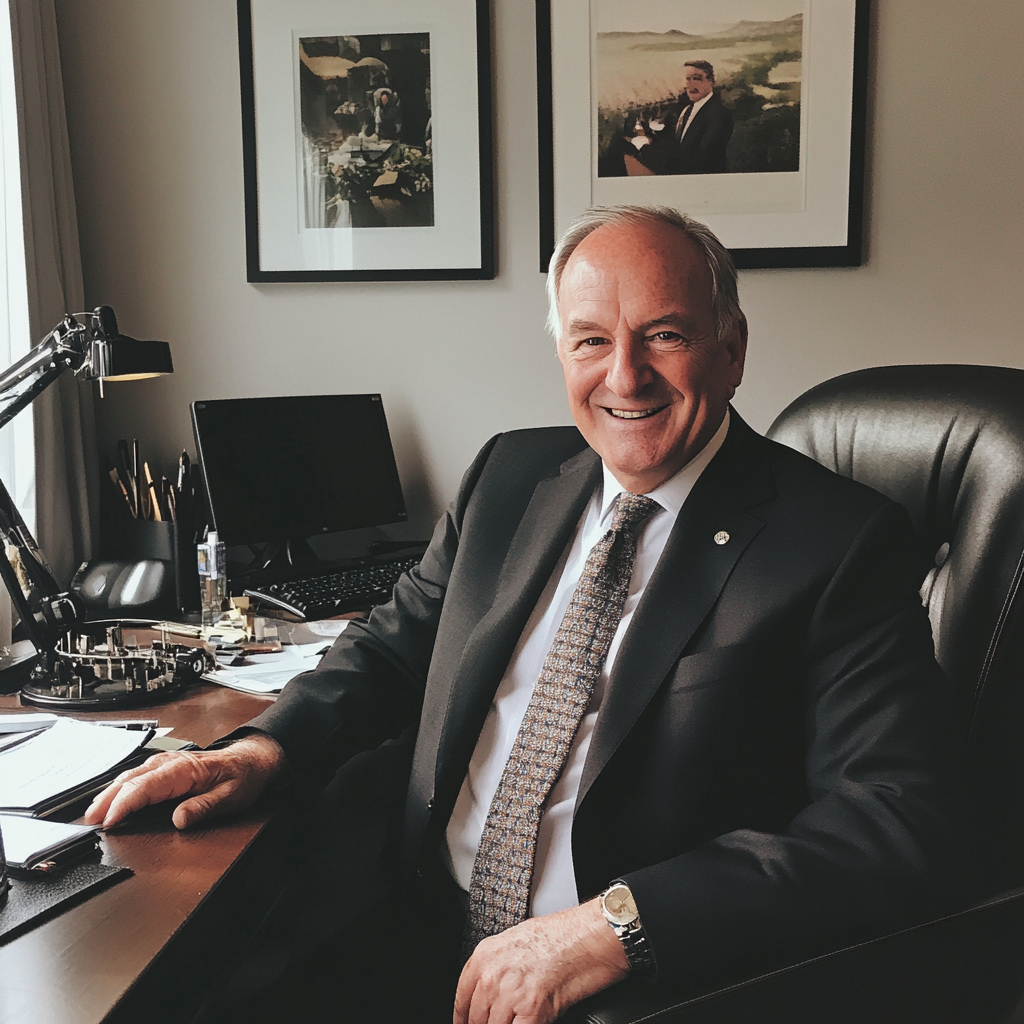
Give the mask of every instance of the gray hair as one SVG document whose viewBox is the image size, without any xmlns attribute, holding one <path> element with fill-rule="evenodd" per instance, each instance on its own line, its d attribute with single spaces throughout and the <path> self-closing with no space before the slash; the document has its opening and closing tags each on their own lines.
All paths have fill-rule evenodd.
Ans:
<svg viewBox="0 0 1024 1024">
<path fill-rule="evenodd" d="M 547 328 L 557 342 L 561 333 L 558 303 L 558 293 L 563 272 L 572 254 L 580 243 L 595 230 L 606 225 L 635 225 L 664 224 L 679 230 L 695 244 L 705 259 L 710 274 L 712 307 L 715 316 L 717 338 L 721 341 L 736 325 L 745 324 L 745 317 L 739 305 L 736 268 L 730 254 L 717 237 L 707 226 L 670 207 L 621 205 L 588 210 L 574 221 L 558 241 L 549 264 L 547 282 L 548 306 Z"/>
</svg>

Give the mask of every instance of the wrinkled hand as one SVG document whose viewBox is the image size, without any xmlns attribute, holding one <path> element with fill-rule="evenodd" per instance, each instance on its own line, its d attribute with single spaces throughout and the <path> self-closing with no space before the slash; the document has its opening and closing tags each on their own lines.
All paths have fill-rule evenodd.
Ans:
<svg viewBox="0 0 1024 1024">
<path fill-rule="evenodd" d="M 152 804 L 188 796 L 173 812 L 172 822 L 179 829 L 185 829 L 209 817 L 246 808 L 285 770 L 286 756 L 278 743 L 267 735 L 249 735 L 222 749 L 198 752 L 183 751 L 156 754 L 141 765 L 121 774 L 96 797 L 84 815 L 84 823 L 110 827 L 122 821 L 130 814 Z"/>
<path fill-rule="evenodd" d="M 621 944 L 604 918 L 597 898 L 577 907 L 528 920 L 515 927 L 481 942 L 464 968 L 459 981 L 454 1010 L 454 1024 L 549 1024 L 574 1003 L 626 977 L 629 967 Z"/>
</svg>

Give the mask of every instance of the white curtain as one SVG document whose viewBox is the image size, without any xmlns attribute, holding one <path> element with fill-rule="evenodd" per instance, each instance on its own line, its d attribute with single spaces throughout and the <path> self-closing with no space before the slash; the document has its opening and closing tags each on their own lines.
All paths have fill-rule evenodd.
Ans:
<svg viewBox="0 0 1024 1024">
<path fill-rule="evenodd" d="M 0 4 L 0 365 L 6 367 L 27 353 L 31 345 L 29 324 L 22 205 L 20 150 L 12 42 L 7 4 Z M 35 466 L 33 421 L 31 416 L 23 415 L 11 422 L 0 434 L 0 477 L 29 527 L 34 530 L 35 508 Z M 6 594 L 0 588 L 0 643 L 9 643 L 11 631 L 11 606 Z"/>
<path fill-rule="evenodd" d="M 84 300 L 80 252 L 61 70 L 54 0 L 9 0 L 13 47 L 13 66 L 18 108 L 29 329 L 35 344 L 69 312 L 82 311 Z M 32 405 L 35 432 L 36 536 L 59 581 L 65 585 L 79 563 L 92 555 L 94 530 L 98 515 L 98 472 L 92 387 L 67 373 Z"/>
</svg>

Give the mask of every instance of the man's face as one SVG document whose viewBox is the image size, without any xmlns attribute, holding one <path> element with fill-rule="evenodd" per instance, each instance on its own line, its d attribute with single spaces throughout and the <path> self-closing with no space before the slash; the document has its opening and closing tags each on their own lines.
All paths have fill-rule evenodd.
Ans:
<svg viewBox="0 0 1024 1024">
<path fill-rule="evenodd" d="M 562 334 L 558 346 L 573 418 L 590 446 L 599 454 L 622 485 L 633 493 L 647 493 L 669 479 L 705 446 L 719 426 L 742 376 L 746 343 L 746 330 L 736 329 L 719 342 L 711 303 L 710 273 L 699 251 L 680 230 L 658 223 L 640 226 L 606 225 L 589 234 L 573 253 L 560 281 L 559 306 Z"/>
<path fill-rule="evenodd" d="M 704 71 L 694 67 L 687 66 L 684 68 L 685 74 L 685 92 L 691 102 L 697 102 L 710 94 L 713 90 L 713 83 Z"/>
</svg>

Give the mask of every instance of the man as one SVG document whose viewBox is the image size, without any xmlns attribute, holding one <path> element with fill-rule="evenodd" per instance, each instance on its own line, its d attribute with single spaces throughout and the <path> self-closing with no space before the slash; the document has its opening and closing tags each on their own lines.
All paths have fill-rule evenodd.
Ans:
<svg viewBox="0 0 1024 1024">
<path fill-rule="evenodd" d="M 672 154 L 669 174 L 698 174 L 723 173 L 727 171 L 726 150 L 733 131 L 733 117 L 723 104 L 720 95 L 714 91 L 714 69 L 711 63 L 699 59 L 685 63 L 685 95 L 688 101 L 682 108 L 676 121 L 674 135 L 676 144 Z"/>
<path fill-rule="evenodd" d="M 377 88 L 373 94 L 375 126 L 375 133 L 380 140 L 397 140 L 401 137 L 402 121 L 401 101 L 398 94 L 388 87 Z"/>
<path fill-rule="evenodd" d="M 453 1005 L 455 1024 L 547 1024 L 574 1003 L 635 973 L 660 980 L 707 977 L 781 957 L 817 952 L 881 931 L 931 909 L 955 868 L 955 746 L 946 685 L 934 661 L 927 619 L 919 602 L 913 532 L 903 508 L 754 433 L 728 405 L 743 375 L 747 335 L 730 256 L 708 229 L 668 209 L 621 208 L 588 214 L 567 232 L 551 261 L 551 320 L 576 426 L 502 434 L 484 446 L 437 529 L 421 565 L 397 585 L 393 601 L 346 631 L 317 670 L 292 683 L 247 735 L 222 750 L 157 758 L 119 779 L 91 808 L 87 819 L 111 824 L 150 802 L 187 795 L 173 814 L 177 827 L 247 804 L 285 772 L 315 779 L 418 722 L 403 823 L 403 862 L 413 882 L 388 912 L 399 914 L 429 885 L 435 909 L 404 915 L 384 940 L 361 943 L 394 978 L 375 990 L 391 999 L 418 961 L 395 950 L 411 927 L 434 980 L 453 962 L 451 988 L 424 994 L 406 1020 L 441 1020 Z M 352 991 L 334 977 L 381 915 L 358 906 L 340 925 L 348 936 L 291 990 L 327 985 L 327 1005 L 349 1008 Z M 459 976 L 459 936 L 469 958 Z"/>
</svg>

